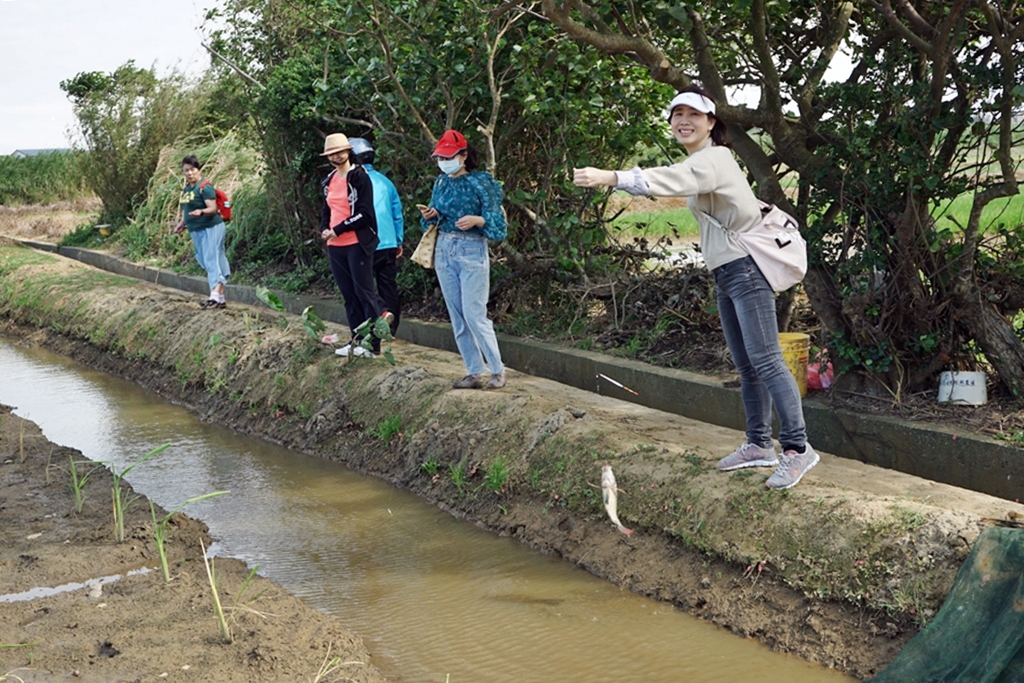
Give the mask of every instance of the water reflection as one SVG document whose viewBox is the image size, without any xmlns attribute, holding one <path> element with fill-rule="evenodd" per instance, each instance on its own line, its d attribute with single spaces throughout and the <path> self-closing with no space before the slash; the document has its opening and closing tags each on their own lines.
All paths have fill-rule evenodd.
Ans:
<svg viewBox="0 0 1024 683">
<path fill-rule="evenodd" d="M 619 589 L 563 561 L 538 555 L 512 540 L 487 533 L 381 481 L 355 474 L 333 463 L 309 457 L 199 421 L 189 413 L 128 382 L 89 369 L 43 350 L 20 348 L 0 338 L 0 402 L 17 407 L 15 412 L 38 423 L 48 438 L 122 470 L 163 442 L 173 447 L 131 471 L 128 478 L 134 487 L 169 510 L 190 497 L 225 488 L 233 493 L 187 506 L 185 512 L 208 523 L 220 553 L 260 566 L 260 573 L 356 630 L 365 639 L 377 665 L 395 680 L 469 682 L 524 683 L 560 681 L 673 683 L 755 679 L 764 682 L 846 681 L 850 679 L 734 636 L 665 605 Z"/>
</svg>

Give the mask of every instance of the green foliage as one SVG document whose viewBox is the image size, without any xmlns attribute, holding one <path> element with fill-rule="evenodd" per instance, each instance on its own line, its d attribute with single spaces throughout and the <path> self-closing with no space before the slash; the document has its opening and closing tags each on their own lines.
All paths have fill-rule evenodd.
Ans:
<svg viewBox="0 0 1024 683">
<path fill-rule="evenodd" d="M 161 150 L 188 131 L 205 100 L 198 88 L 192 87 L 175 71 L 161 80 L 154 71 L 136 67 L 130 60 L 110 73 L 82 72 L 60 84 L 71 100 L 78 123 L 81 146 L 89 152 L 81 157 L 81 174 L 90 188 L 102 200 L 104 208 L 103 221 L 117 225 L 125 224 L 143 199 L 150 179 L 156 169 Z"/>
<path fill-rule="evenodd" d="M 141 496 L 137 494 L 129 494 L 122 487 L 124 479 L 132 469 L 154 457 L 170 447 L 169 442 L 152 450 L 147 454 L 118 473 L 112 470 L 113 480 L 112 492 L 115 538 L 116 543 L 123 543 L 125 539 L 125 530 L 124 526 L 125 516 L 131 504 Z"/>
<path fill-rule="evenodd" d="M 64 152 L 51 152 L 23 158 L 16 158 L 12 156 L 0 156 L 0 205 L 9 206 L 24 204 L 44 204 L 60 201 L 73 200 L 87 197 L 90 193 L 79 170 L 80 159 L 75 158 L 82 153 Z"/>
<path fill-rule="evenodd" d="M 498 457 L 494 460 L 486 471 L 482 486 L 495 493 L 504 493 L 507 482 L 510 474 L 507 461 L 503 458 Z"/>
<path fill-rule="evenodd" d="M 449 474 L 452 482 L 456 487 L 459 493 L 463 493 L 467 480 L 467 473 L 465 465 L 461 463 L 457 464 L 449 464 Z"/>
<path fill-rule="evenodd" d="M 259 285 L 255 290 L 255 294 L 260 301 L 269 307 L 276 311 L 283 312 L 286 310 L 283 302 L 279 296 L 267 288 Z"/>
<path fill-rule="evenodd" d="M 378 317 L 364 322 L 355 328 L 354 333 L 360 340 L 359 345 L 368 351 L 372 351 L 372 343 L 374 337 L 381 341 L 381 354 L 390 365 L 394 366 L 396 362 L 391 351 L 391 342 L 393 338 L 389 325 L 383 318 Z M 349 355 L 349 362 L 353 361 L 359 356 Z"/>
<path fill-rule="evenodd" d="M 177 506 L 161 519 L 157 521 L 154 503 L 150 501 L 151 514 L 154 532 L 154 538 L 161 564 L 162 572 L 165 582 L 170 583 L 169 568 L 166 553 L 165 542 L 166 527 L 171 518 L 188 504 L 204 500 L 229 493 L 231 492 L 225 490 L 212 492 L 188 499 Z"/>
<path fill-rule="evenodd" d="M 87 462 L 83 463 L 76 463 L 71 455 L 69 457 L 69 473 L 71 478 L 69 485 L 74 497 L 76 515 L 81 513 L 84 500 L 84 495 L 83 490 L 91 474 L 103 466 L 98 464 L 86 470 L 85 474 L 80 474 L 78 468 L 78 464 L 91 464 Z"/>
<path fill-rule="evenodd" d="M 397 435 L 401 432 L 401 415 L 396 414 L 388 417 L 377 424 L 372 431 L 373 436 L 385 442 L 389 442 Z"/>
<path fill-rule="evenodd" d="M 201 130 L 182 137 L 163 148 L 147 186 L 144 199 L 134 213 L 132 220 L 116 232 L 113 239 L 123 246 L 126 256 L 134 260 L 146 260 L 173 267 L 194 266 L 193 247 L 187 233 L 173 234 L 173 228 L 181 218 L 179 201 L 184 184 L 180 163 L 186 155 L 195 155 L 203 165 L 202 176 L 227 192 L 233 204 L 233 218 L 227 228 L 226 249 L 230 263 L 245 254 L 244 249 L 239 251 L 238 244 L 247 240 L 253 224 L 263 221 L 265 207 L 260 176 L 261 164 L 256 152 L 246 144 L 237 130 L 229 130 L 214 141 L 208 140 L 210 132 Z"/>
<path fill-rule="evenodd" d="M 310 338 L 316 341 L 320 340 L 326 330 L 326 326 L 322 319 L 316 314 L 313 305 L 305 307 L 301 315 L 303 325 L 303 329 Z"/>
<path fill-rule="evenodd" d="M 428 475 L 432 477 L 436 476 L 438 472 L 440 464 L 437 454 L 432 454 L 429 458 L 420 465 L 421 469 Z"/>
<path fill-rule="evenodd" d="M 96 221 L 89 221 L 79 225 L 73 230 L 65 235 L 59 242 L 59 246 L 70 246 L 92 248 L 100 247 L 103 241 L 96 229 Z"/>
</svg>

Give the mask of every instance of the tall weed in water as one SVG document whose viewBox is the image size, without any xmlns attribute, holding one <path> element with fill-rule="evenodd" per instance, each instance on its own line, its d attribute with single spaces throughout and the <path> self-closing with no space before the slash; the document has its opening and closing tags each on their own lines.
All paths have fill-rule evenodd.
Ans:
<svg viewBox="0 0 1024 683">
<path fill-rule="evenodd" d="M 113 502 L 114 528 L 115 542 L 122 543 L 125 539 L 124 522 L 125 514 L 132 503 L 139 498 L 139 494 L 128 494 L 122 487 L 124 477 L 133 469 L 139 465 L 151 459 L 168 448 L 171 444 L 167 443 L 154 449 L 137 461 L 119 473 L 112 470 L 113 480 L 112 492 Z"/>
<path fill-rule="evenodd" d="M 154 527 L 154 538 L 161 564 L 162 571 L 165 582 L 170 583 L 169 567 L 167 560 L 164 541 L 167 524 L 173 515 L 190 503 L 196 502 L 229 493 L 230 491 L 225 490 L 223 491 L 218 491 L 191 498 L 181 503 L 159 521 L 156 518 L 155 508 L 153 503 L 150 499 L 151 514 Z"/>
<path fill-rule="evenodd" d="M 205 545 L 200 541 L 203 552 L 203 559 L 211 588 L 214 605 L 214 609 L 223 642 L 229 644 L 233 642 L 233 638 L 231 630 L 231 624 L 236 622 L 236 614 L 239 609 L 247 609 L 261 616 L 258 612 L 247 607 L 247 604 L 251 603 L 262 595 L 262 591 L 241 605 L 239 604 L 245 592 L 258 570 L 258 565 L 253 567 L 237 594 L 234 602 L 230 610 L 230 614 L 226 614 L 220 599 L 215 568 L 213 559 L 209 558 Z"/>
</svg>

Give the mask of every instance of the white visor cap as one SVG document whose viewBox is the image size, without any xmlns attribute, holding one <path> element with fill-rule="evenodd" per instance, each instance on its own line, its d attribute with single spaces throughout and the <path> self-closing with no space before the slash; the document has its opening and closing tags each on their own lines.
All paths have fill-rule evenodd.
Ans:
<svg viewBox="0 0 1024 683">
<path fill-rule="evenodd" d="M 691 92 L 683 92 L 676 95 L 670 103 L 666 110 L 665 114 L 667 119 L 671 119 L 673 111 L 678 107 L 684 105 L 689 106 L 698 111 L 714 116 L 716 112 L 716 107 L 713 101 L 697 93 Z"/>
</svg>

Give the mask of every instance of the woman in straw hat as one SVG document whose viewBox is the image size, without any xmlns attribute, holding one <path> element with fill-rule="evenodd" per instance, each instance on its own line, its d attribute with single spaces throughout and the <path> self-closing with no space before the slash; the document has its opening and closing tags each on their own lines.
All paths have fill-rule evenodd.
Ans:
<svg viewBox="0 0 1024 683">
<path fill-rule="evenodd" d="M 448 311 L 457 345 L 468 372 L 464 378 L 453 383 L 453 389 L 478 389 L 484 387 L 483 373 L 486 365 L 491 375 L 485 386 L 490 389 L 500 389 L 506 385 L 505 371 L 492 322 L 487 316 L 490 279 L 488 245 L 482 228 L 489 223 L 503 233 L 505 229 L 505 219 L 499 198 L 482 188 L 495 183 L 486 171 L 479 171 L 476 152 L 459 131 L 448 130 L 441 137 L 432 153 L 442 173 L 435 181 L 429 206 L 419 205 L 424 228 L 433 223 L 438 224 L 438 238 L 434 253 L 435 268 Z"/>
<path fill-rule="evenodd" d="M 390 324 L 390 317 L 374 287 L 373 272 L 373 260 L 378 241 L 371 180 L 362 167 L 352 163 L 351 154 L 352 146 L 344 134 L 337 133 L 326 136 L 323 154 L 334 168 L 322 182 L 324 200 L 320 229 L 322 238 L 326 241 L 329 261 L 333 277 L 343 297 L 347 320 L 352 334 L 352 342 L 336 350 L 336 354 L 373 357 L 379 350 L 380 340 L 372 336 L 373 353 L 360 346 L 361 339 L 356 338 L 355 329 L 365 321 L 382 317 Z"/>
<path fill-rule="evenodd" d="M 728 471 L 742 468 L 779 465 L 765 483 L 771 489 L 787 489 L 797 484 L 807 471 L 819 463 L 819 456 L 807 442 L 801 397 L 795 380 L 785 364 L 779 344 L 774 292 L 753 260 L 722 228 L 713 224 L 708 215 L 732 231 L 743 232 L 756 226 L 762 220 L 758 202 L 731 152 L 725 123 L 716 116 L 716 105 L 708 93 L 697 86 L 685 87 L 671 102 L 666 112 L 672 133 L 689 154 L 683 162 L 667 167 L 613 171 L 590 168 L 574 169 L 574 184 L 583 187 L 611 186 L 632 194 L 685 197 L 698 222 L 702 256 L 715 278 L 719 311 L 728 347 L 738 370 L 747 426 L 745 443 L 718 463 L 718 469 Z M 772 407 L 774 403 L 780 419 L 781 464 L 772 442 Z"/>
</svg>

